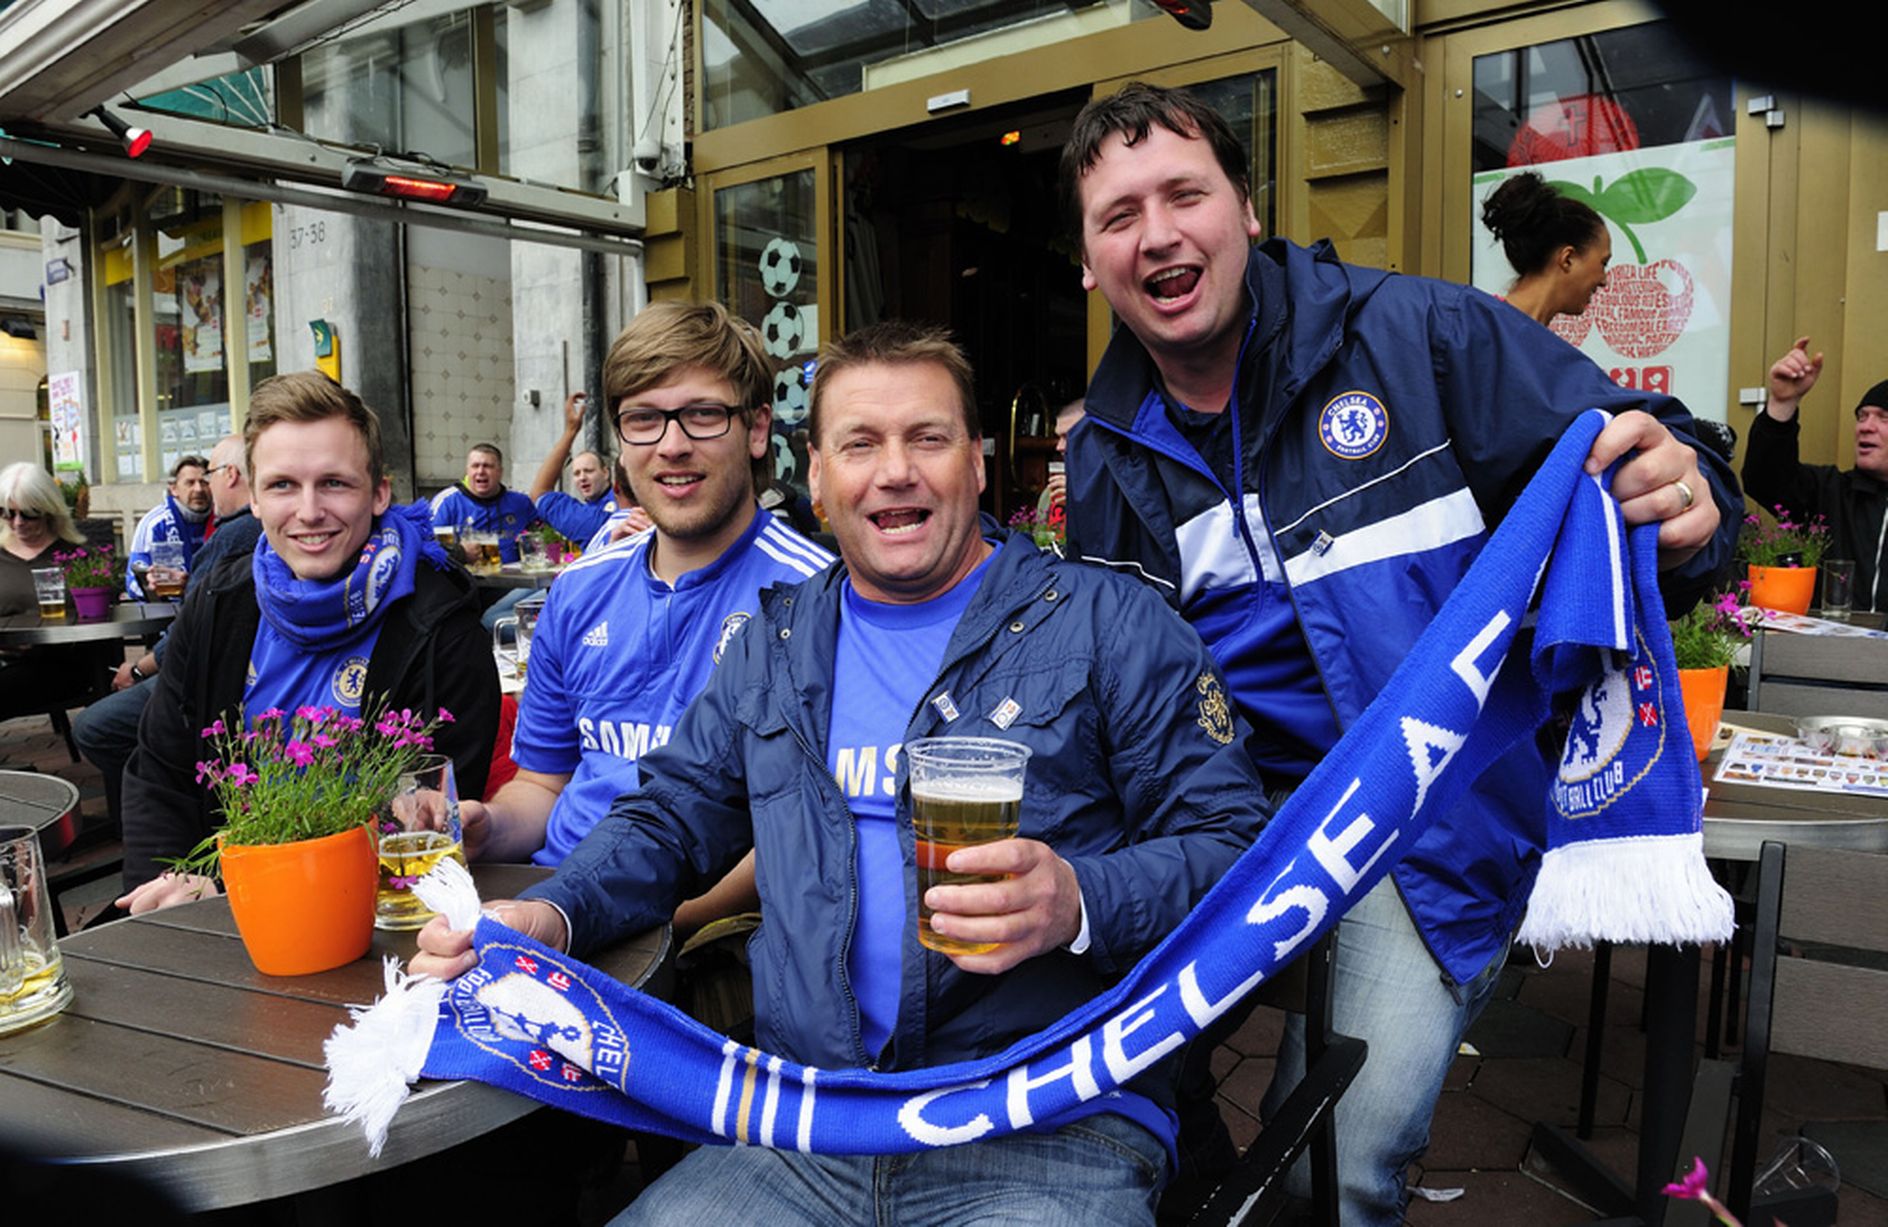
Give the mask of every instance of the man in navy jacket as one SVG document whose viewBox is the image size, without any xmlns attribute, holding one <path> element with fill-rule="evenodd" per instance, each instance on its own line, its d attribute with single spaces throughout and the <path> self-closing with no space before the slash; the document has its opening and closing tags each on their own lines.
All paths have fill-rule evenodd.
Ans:
<svg viewBox="0 0 1888 1227">
<path fill-rule="evenodd" d="M 641 781 L 526 900 L 504 906 L 506 924 L 578 954 L 660 921 L 753 848 L 764 923 L 751 943 L 757 1044 L 807 1065 L 905 1070 L 988 1056 L 1038 1031 L 1102 991 L 1167 934 L 1254 840 L 1268 813 L 1219 676 L 1197 635 L 1139 583 L 1045 553 L 977 513 L 985 473 L 967 362 L 941 334 L 881 324 L 826 347 L 812 391 L 810 474 L 839 541 L 843 562 L 798 586 L 771 589 L 667 744 L 641 759 Z M 1030 1132 L 893 1158 L 821 1156 L 744 1147 L 700 1149 L 645 1193 L 619 1222 L 786 1221 L 962 1223 L 978 1205 L 1020 1222 L 1149 1224 L 1173 1147 L 1173 1057 L 1151 1066 L 1124 1091 Z M 1018 837 L 955 851 L 947 868 L 1006 880 L 930 889 L 933 932 L 995 949 L 947 956 L 920 946 L 903 745 L 933 735 L 998 737 L 1031 747 Z M 468 937 L 438 921 L 422 932 L 414 970 L 450 977 L 469 969 Z"/>
<path fill-rule="evenodd" d="M 1631 523 L 1659 521 L 1666 596 L 1675 613 L 1700 596 L 1733 541 L 1741 507 L 1730 472 L 1689 438 L 1690 416 L 1671 398 L 1620 390 L 1586 357 L 1510 306 L 1472 289 L 1342 265 L 1325 242 L 1306 250 L 1276 239 L 1258 248 L 1241 147 L 1222 119 L 1186 92 L 1135 84 L 1084 109 L 1062 158 L 1062 191 L 1083 252 L 1083 286 L 1101 290 L 1121 323 L 1087 393 L 1087 417 L 1069 442 L 1070 555 L 1141 576 L 1202 633 L 1255 734 L 1249 747 L 1270 788 L 1293 788 L 1366 707 L 1469 566 L 1518 490 L 1574 415 L 1596 405 L 1617 415 L 1596 442 L 1586 468 L 1596 475 L 1624 456 L 1610 486 Z M 1345 1226 L 1401 1223 L 1404 1167 L 1426 1147 L 1429 1116 L 1460 1037 L 1491 989 L 1530 889 L 1544 841 L 1548 763 L 1530 748 L 1484 773 L 1471 800 L 1439 820 L 1340 927 L 1334 1025 L 1369 1042 L 1369 1061 L 1337 1111 Z M 1270 1101 L 1275 1103 L 1302 1074 L 1302 1031 L 1290 1032 Z"/>
</svg>

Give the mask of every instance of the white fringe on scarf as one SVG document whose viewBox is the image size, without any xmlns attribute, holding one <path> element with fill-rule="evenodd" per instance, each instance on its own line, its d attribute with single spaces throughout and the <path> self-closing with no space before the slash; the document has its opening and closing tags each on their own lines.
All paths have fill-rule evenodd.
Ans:
<svg viewBox="0 0 1888 1227">
<path fill-rule="evenodd" d="M 420 1077 L 447 985 L 432 976 L 409 976 L 392 956 L 385 961 L 385 994 L 371 1006 L 349 1006 L 352 1024 L 339 1024 L 324 1045 L 329 1078 L 323 1100 L 329 1111 L 362 1125 L 372 1156 L 380 1155 L 393 1117 L 409 1095 L 409 1085 Z M 453 930 L 472 929 L 479 918 L 480 902 L 469 872 L 457 862 L 448 858 L 413 886 L 414 892 L 429 908 L 446 916 Z"/>
<path fill-rule="evenodd" d="M 1728 941 L 1733 929 L 1733 901 L 1709 874 L 1702 852 L 1702 832 L 1575 842 L 1546 852 L 1516 940 L 1545 952 L 1572 946 L 1589 949 L 1597 940 L 1625 944 L 1698 944 Z"/>
</svg>

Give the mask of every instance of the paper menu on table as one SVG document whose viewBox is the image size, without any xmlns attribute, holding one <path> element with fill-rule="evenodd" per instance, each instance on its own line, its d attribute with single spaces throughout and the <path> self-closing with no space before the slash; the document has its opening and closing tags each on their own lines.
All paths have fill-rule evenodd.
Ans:
<svg viewBox="0 0 1888 1227">
<path fill-rule="evenodd" d="M 1796 634 L 1830 637 L 1888 639 L 1888 632 L 1868 629 L 1846 622 L 1838 622 L 1812 616 L 1781 611 L 1765 610 L 1760 624 L 1764 629 Z"/>
<path fill-rule="evenodd" d="M 1862 757 L 1818 752 L 1790 737 L 1754 732 L 1738 732 L 1724 752 L 1712 780 L 1811 791 L 1851 793 L 1888 797 L 1888 762 Z"/>
</svg>

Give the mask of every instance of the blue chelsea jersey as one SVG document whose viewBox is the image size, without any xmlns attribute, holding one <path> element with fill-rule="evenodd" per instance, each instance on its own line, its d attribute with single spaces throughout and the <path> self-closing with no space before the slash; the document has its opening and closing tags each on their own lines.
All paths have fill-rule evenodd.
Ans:
<svg viewBox="0 0 1888 1227">
<path fill-rule="evenodd" d="M 556 866 L 607 812 L 618 795 L 638 788 L 637 759 L 667 741 L 679 716 L 703 687 L 733 637 L 755 616 L 760 592 L 778 582 L 799 583 L 831 564 L 832 555 L 757 507 L 750 528 L 710 566 L 682 575 L 673 587 L 652 573 L 648 564 L 649 531 L 588 555 L 569 567 L 553 585 L 533 636 L 511 755 L 520 768 L 550 774 L 572 773 L 549 818 L 545 845 L 532 858 L 539 864 Z"/>
</svg>

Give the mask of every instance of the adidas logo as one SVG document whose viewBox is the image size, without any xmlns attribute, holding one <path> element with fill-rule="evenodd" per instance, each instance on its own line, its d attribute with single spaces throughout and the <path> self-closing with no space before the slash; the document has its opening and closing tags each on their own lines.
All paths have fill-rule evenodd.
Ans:
<svg viewBox="0 0 1888 1227">
<path fill-rule="evenodd" d="M 607 620 L 600 622 L 592 629 L 584 635 L 581 641 L 583 645 L 594 647 L 606 647 L 608 642 Z"/>
</svg>

